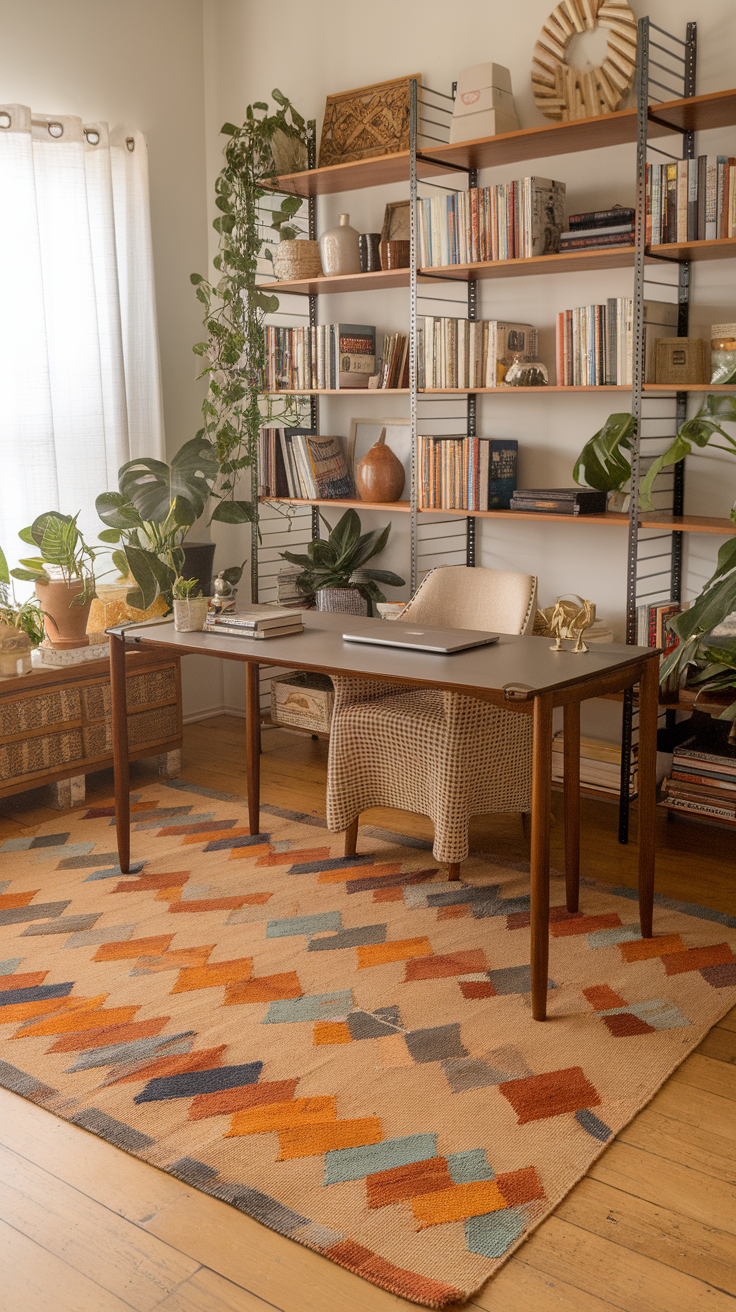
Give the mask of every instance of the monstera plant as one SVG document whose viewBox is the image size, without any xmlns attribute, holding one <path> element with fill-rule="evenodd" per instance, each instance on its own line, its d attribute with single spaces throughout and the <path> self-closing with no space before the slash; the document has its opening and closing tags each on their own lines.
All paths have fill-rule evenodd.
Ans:
<svg viewBox="0 0 736 1312">
<path fill-rule="evenodd" d="M 736 692 L 736 643 L 730 638 L 713 634 L 736 609 L 736 538 L 731 537 L 719 550 L 716 570 L 698 597 L 689 608 L 669 620 L 668 627 L 679 639 L 678 644 L 661 663 L 660 682 L 664 684 L 671 680 L 676 685 L 686 673 L 687 684 L 698 688 L 699 692 Z M 731 737 L 736 736 L 736 699 L 724 709 L 719 718 L 733 722 Z"/>
<path fill-rule="evenodd" d="M 631 465 L 627 452 L 631 451 L 633 437 L 636 431 L 636 422 L 631 414 L 616 413 L 610 415 L 603 426 L 585 445 L 574 467 L 573 477 L 577 483 L 614 495 L 622 505 L 624 490 L 631 476 Z"/>
<path fill-rule="evenodd" d="M 216 452 L 211 442 L 200 435 L 183 445 L 169 464 L 150 458 L 138 458 L 123 465 L 118 472 L 119 491 L 102 493 L 96 500 L 97 513 L 108 527 L 99 534 L 100 540 L 116 547 L 112 557 L 113 563 L 123 575 L 131 574 L 137 586 L 128 595 L 128 604 L 144 611 L 161 595 L 171 607 L 173 582 L 184 566 L 183 542 L 189 529 L 203 514 L 219 472 Z"/>
<path fill-rule="evenodd" d="M 681 426 L 675 438 L 666 451 L 654 460 L 642 482 L 640 493 L 640 505 L 643 510 L 654 510 L 651 494 L 654 481 L 662 469 L 677 463 L 692 452 L 694 446 L 701 448 L 710 447 L 736 457 L 736 439 L 722 428 L 724 423 L 736 424 L 736 396 L 720 394 L 708 394 L 697 413 Z M 730 512 L 731 519 L 736 521 L 736 506 Z M 715 436 L 722 440 L 714 441 Z"/>
</svg>

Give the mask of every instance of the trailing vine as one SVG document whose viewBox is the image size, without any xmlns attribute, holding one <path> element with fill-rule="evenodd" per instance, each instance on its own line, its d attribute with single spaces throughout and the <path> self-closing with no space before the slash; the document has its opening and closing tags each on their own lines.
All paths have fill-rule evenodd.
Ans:
<svg viewBox="0 0 736 1312">
<path fill-rule="evenodd" d="M 228 139 L 224 148 L 225 164 L 215 183 L 218 215 L 213 224 L 221 239 L 214 266 L 220 276 L 214 283 L 199 274 L 190 275 L 198 298 L 205 308 L 204 323 L 209 338 L 192 348 L 206 362 L 199 376 L 208 378 L 208 390 L 202 406 L 203 425 L 196 436 L 208 439 L 216 448 L 219 472 L 212 494 L 217 503 L 210 520 L 241 524 L 257 519 L 257 505 L 236 495 L 242 472 L 256 467 L 258 435 L 264 424 L 273 419 L 298 420 L 298 403 L 291 396 L 279 402 L 263 397 L 265 316 L 279 308 L 278 297 L 258 288 L 258 262 L 269 236 L 262 217 L 261 200 L 273 193 L 261 183 L 275 171 L 273 149 L 275 136 L 307 144 L 308 124 L 277 88 L 271 93 L 279 108 L 269 115 L 267 103 L 257 102 L 248 107 L 242 127 L 227 123 L 220 130 Z M 299 235 L 291 222 L 303 203 L 300 197 L 285 196 L 271 217 L 270 227 L 284 240 Z"/>
</svg>

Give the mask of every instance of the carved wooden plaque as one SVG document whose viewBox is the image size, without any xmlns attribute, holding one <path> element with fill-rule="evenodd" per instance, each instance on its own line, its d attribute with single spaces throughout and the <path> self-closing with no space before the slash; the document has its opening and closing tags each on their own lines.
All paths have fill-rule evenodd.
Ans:
<svg viewBox="0 0 736 1312">
<path fill-rule="evenodd" d="M 414 76 L 421 85 L 421 77 L 417 74 L 327 97 L 319 154 L 319 167 L 396 153 L 409 148 L 410 118 L 410 82 Z"/>
</svg>

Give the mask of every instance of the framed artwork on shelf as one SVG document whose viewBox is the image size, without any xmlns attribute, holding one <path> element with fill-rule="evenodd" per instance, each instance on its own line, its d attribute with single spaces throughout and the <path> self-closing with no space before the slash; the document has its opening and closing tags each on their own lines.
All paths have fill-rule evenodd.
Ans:
<svg viewBox="0 0 736 1312">
<path fill-rule="evenodd" d="M 320 144 L 319 161 L 320 167 L 392 154 L 409 149 L 410 125 L 410 82 L 414 77 L 421 85 L 421 76 L 417 74 L 336 94 L 327 97 Z"/>
<path fill-rule="evenodd" d="M 381 235 L 381 241 L 410 241 L 410 200 L 403 200 L 396 202 L 390 202 L 386 204 Z"/>
<path fill-rule="evenodd" d="M 409 418 L 370 418 L 351 419 L 349 434 L 346 444 L 346 457 L 350 473 L 354 479 L 357 466 L 370 449 L 378 442 L 381 432 L 385 427 L 385 443 L 401 462 L 405 474 L 404 496 L 408 498 L 411 481 L 411 427 Z"/>
</svg>

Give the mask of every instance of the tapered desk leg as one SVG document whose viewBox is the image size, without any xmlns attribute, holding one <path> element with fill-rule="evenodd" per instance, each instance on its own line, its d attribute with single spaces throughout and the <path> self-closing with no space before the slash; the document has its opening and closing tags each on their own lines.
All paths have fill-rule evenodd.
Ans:
<svg viewBox="0 0 736 1312">
<path fill-rule="evenodd" d="M 639 685 L 638 803 L 639 819 L 639 906 L 642 938 L 652 937 L 655 854 L 656 780 L 656 750 L 658 699 L 658 662 L 656 658 L 643 661 Z"/>
<path fill-rule="evenodd" d="M 247 661 L 246 666 L 246 747 L 247 791 L 250 834 L 259 834 L 260 778 L 260 705 L 259 682 L 259 665 L 255 662 Z"/>
<path fill-rule="evenodd" d="M 125 639 L 110 636 L 111 701 L 116 831 L 120 871 L 128 874 L 130 863 L 130 814 L 128 736 L 125 663 Z"/>
<path fill-rule="evenodd" d="M 566 904 L 568 912 L 573 913 L 579 910 L 580 823 L 580 702 L 571 702 L 564 705 L 564 826 L 565 848 Z"/>
<path fill-rule="evenodd" d="M 534 727 L 531 843 L 531 961 L 532 1013 L 535 1020 L 546 1020 L 549 942 L 549 845 L 550 829 L 552 718 L 553 701 L 551 693 L 535 696 L 533 717 Z"/>
</svg>

